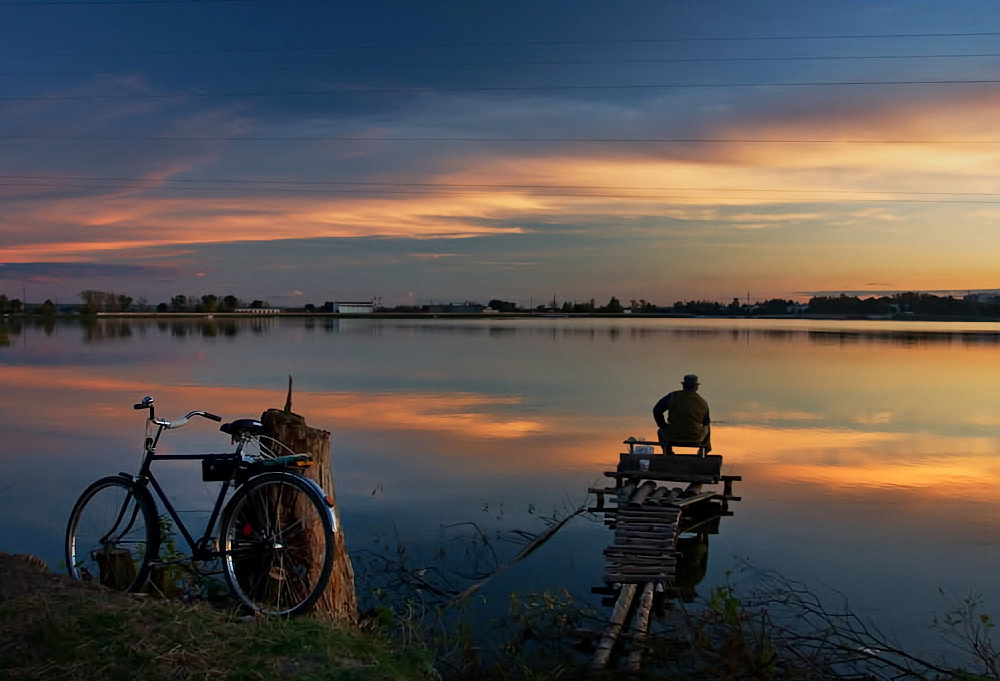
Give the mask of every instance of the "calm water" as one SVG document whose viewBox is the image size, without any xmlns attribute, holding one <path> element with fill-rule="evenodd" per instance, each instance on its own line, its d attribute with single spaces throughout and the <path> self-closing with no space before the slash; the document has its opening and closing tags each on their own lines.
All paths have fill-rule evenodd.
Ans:
<svg viewBox="0 0 1000 681">
<path fill-rule="evenodd" d="M 804 583 L 822 595 L 840 592 L 854 611 L 918 649 L 933 638 L 927 627 L 954 602 L 944 597 L 983 593 L 993 614 L 1000 614 L 1000 442 L 1000 324 L 950 324 L 736 320 L 344 320 L 260 319 L 229 322 L 104 321 L 89 329 L 73 323 L 0 329 L 0 550 L 35 553 L 58 566 L 65 520 L 76 495 L 99 475 L 136 470 L 144 427 L 131 405 L 145 394 L 155 395 L 160 416 L 173 417 L 198 408 L 235 419 L 283 406 L 288 375 L 295 377 L 294 410 L 332 433 L 337 492 L 349 547 L 360 561 L 389 547 L 404 547 L 410 567 L 437 562 L 471 576 L 516 553 L 515 531 L 541 532 L 544 520 L 586 502 L 588 486 L 603 485 L 627 436 L 654 437 L 650 406 L 687 373 L 698 373 L 715 422 L 713 442 L 743 499 L 710 539 L 708 572 L 697 590 L 704 595 L 744 561 Z M 489 585 L 487 599 L 501 600 L 511 590 L 563 587 L 591 602 L 590 587 L 600 585 L 608 529 L 579 516 L 542 549 Z M 211 496 L 195 469 L 171 462 L 159 470 L 192 518 L 208 507 Z M 199 421 L 166 436 L 163 451 L 225 451 L 228 441 L 210 421 Z M 363 570 L 359 570 L 359 592 L 370 587 Z"/>
</svg>

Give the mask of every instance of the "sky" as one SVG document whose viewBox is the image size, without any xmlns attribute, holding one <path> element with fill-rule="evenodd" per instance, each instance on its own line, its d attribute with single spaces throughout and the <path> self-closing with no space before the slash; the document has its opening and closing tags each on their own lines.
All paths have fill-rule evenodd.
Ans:
<svg viewBox="0 0 1000 681">
<path fill-rule="evenodd" d="M 109 291 L 154 304 L 175 296 L 230 295 L 280 306 L 375 300 L 389 306 L 499 299 L 529 305 L 619 298 L 669 305 L 678 300 L 803 299 L 819 294 L 879 295 L 912 290 L 946 294 L 1000 289 L 1000 2 L 620 2 L 584 0 L 427 2 L 280 0 L 0 0 L 0 294 L 33 302 L 79 303 L 82 290 Z"/>
</svg>

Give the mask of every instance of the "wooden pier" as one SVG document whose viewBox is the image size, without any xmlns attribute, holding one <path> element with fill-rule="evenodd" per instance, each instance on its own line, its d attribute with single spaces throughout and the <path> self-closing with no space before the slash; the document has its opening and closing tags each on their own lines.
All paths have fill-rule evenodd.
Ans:
<svg viewBox="0 0 1000 681">
<path fill-rule="evenodd" d="M 733 483 L 742 479 L 738 476 L 721 474 L 722 457 L 699 450 L 696 454 L 656 454 L 659 443 L 630 438 L 624 441 L 629 450 L 622 453 L 616 470 L 604 474 L 614 482 L 613 486 L 590 489 L 598 501 L 589 511 L 605 514 L 605 522 L 614 532 L 613 543 L 605 549 L 604 586 L 596 591 L 617 596 L 611 618 L 597 645 L 592 664 L 594 669 L 607 668 L 617 644 L 627 640 L 632 644 L 625 663 L 628 672 L 639 671 L 643 649 L 642 642 L 647 635 L 654 598 L 658 592 L 668 596 L 679 594 L 678 565 L 682 553 L 677 542 L 683 532 L 715 533 L 721 516 L 732 515 L 727 504 L 741 498 L 733 495 Z"/>
</svg>

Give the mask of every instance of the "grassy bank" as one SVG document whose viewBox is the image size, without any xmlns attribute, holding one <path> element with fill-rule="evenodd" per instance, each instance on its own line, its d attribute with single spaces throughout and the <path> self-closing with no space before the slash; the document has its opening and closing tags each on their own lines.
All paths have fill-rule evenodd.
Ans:
<svg viewBox="0 0 1000 681">
<path fill-rule="evenodd" d="M 620 665 L 592 669 L 593 636 L 584 632 L 604 628 L 607 619 L 581 608 L 573 599 L 540 595 L 513 599 L 508 613 L 488 625 L 496 641 L 477 641 L 463 620 L 446 627 L 440 607 L 425 603 L 420 611 L 411 599 L 401 612 L 380 608 L 381 630 L 336 625 L 314 617 L 279 620 L 242 617 L 239 609 L 122 594 L 51 573 L 40 561 L 0 553 L 0 677 L 5 681 L 40 680 L 95 681 L 140 679 L 144 681 L 231 680 L 292 681 L 419 681 L 423 680 L 470 681 L 599 681 L 616 679 L 796 679 L 814 681 L 1000 681 L 1000 655 L 992 619 L 979 611 L 976 599 L 966 599 L 939 623 L 943 638 L 953 644 L 954 659 L 932 663 L 909 654 L 850 613 L 828 610 L 808 592 L 780 578 L 748 600 L 739 598 L 727 586 L 715 590 L 707 602 L 696 607 L 668 605 L 657 615 L 662 629 L 642 640 L 642 668 L 628 673 Z"/>
<path fill-rule="evenodd" d="M 204 603 L 185 604 L 148 597 L 116 593 L 99 586 L 81 584 L 50 572 L 44 565 L 21 556 L 0 555 L 0 676 L 9 681 L 55 679 L 70 681 L 128 679 L 184 681 L 190 679 L 274 680 L 289 681 L 330 680 L 418 680 L 432 678 L 428 658 L 417 649 L 398 650 L 377 634 L 354 627 L 340 626 L 311 617 L 288 620 L 260 620 L 241 617 L 239 611 L 215 608 Z"/>
</svg>

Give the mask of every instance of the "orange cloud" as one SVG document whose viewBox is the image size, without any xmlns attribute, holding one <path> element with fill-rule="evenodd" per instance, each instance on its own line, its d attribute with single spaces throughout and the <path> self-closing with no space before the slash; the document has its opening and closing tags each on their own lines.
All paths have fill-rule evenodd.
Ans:
<svg viewBox="0 0 1000 681">
<path fill-rule="evenodd" d="M 319 195 L 293 196 L 145 198 L 134 192 L 162 185 L 195 163 L 174 164 L 113 195 L 55 199 L 9 207 L 9 223 L 39 227 L 4 250 L 7 262 L 66 261 L 88 253 L 134 250 L 139 247 L 324 237 L 464 238 L 503 233 L 520 233 L 522 228 L 501 222 L 529 215 L 535 219 L 564 220 L 567 215 L 623 218 L 639 216 L 722 222 L 737 228 L 758 229 L 790 223 L 819 222 L 832 217 L 822 212 L 770 210 L 777 203 L 913 198 L 913 193 L 982 192 L 993 195 L 995 171 L 995 108 L 992 95 L 937 100 L 904 107 L 894 103 L 864 110 L 750 121 L 744 126 L 713 130 L 709 136 L 724 139 L 844 139 L 836 143 L 753 144 L 737 142 L 712 144 L 695 154 L 675 152 L 666 144 L 661 155 L 644 150 L 609 155 L 602 147 L 584 153 L 552 152 L 540 144 L 520 158 L 499 160 L 483 153 L 465 155 L 462 170 L 420 178 L 429 188 L 419 193 L 364 197 Z M 872 220 L 893 220 L 896 213 L 861 204 L 838 210 L 838 219 L 870 225 Z M 996 219 L 996 211 L 971 205 L 956 210 L 979 212 L 982 220 Z M 719 212 L 725 206 L 769 206 L 768 211 Z M 906 144 L 855 143 L 865 139 L 904 139 Z M 943 141 L 967 141 L 979 144 L 947 144 Z M 45 225 L 60 232 L 54 240 Z"/>
</svg>

